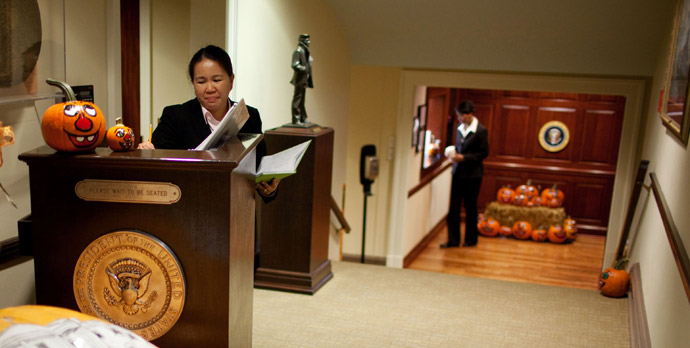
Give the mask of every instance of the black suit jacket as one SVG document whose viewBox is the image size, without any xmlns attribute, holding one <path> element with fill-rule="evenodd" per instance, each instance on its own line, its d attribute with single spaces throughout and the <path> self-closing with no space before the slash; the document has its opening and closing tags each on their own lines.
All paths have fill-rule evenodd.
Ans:
<svg viewBox="0 0 690 348">
<path fill-rule="evenodd" d="M 455 143 L 456 152 L 464 156 L 464 161 L 454 163 L 453 168 L 453 175 L 457 175 L 461 177 L 483 177 L 483 160 L 488 156 L 489 150 L 487 129 L 481 124 L 478 124 L 476 132 L 469 133 L 465 139 L 462 135 L 456 128 L 456 145 Z"/>
</svg>

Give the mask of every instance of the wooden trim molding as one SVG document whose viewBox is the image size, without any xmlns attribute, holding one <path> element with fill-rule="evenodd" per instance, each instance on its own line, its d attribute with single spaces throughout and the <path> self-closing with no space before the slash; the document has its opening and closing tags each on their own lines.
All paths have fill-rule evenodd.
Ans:
<svg viewBox="0 0 690 348">
<path fill-rule="evenodd" d="M 452 166 L 452 163 L 449 162 L 436 168 L 429 174 L 424 176 L 417 185 L 408 191 L 407 197 L 409 198 L 425 186 L 431 182 L 448 168 Z"/>
<path fill-rule="evenodd" d="M 437 224 L 408 254 L 404 257 L 403 264 L 403 268 L 407 268 L 424 250 L 428 244 L 430 242 L 434 239 L 439 232 L 443 230 L 446 225 L 446 216 L 437 223 Z"/>
<path fill-rule="evenodd" d="M 645 307 L 641 282 L 640 269 L 639 263 L 634 263 L 630 269 L 630 278 L 631 286 L 629 294 L 629 324 L 631 348 L 647 348 L 651 347 L 651 343 Z"/>
<path fill-rule="evenodd" d="M 689 282 L 690 278 L 690 259 L 685 248 L 682 240 L 674 221 L 672 217 L 670 209 L 660 188 L 656 174 L 654 172 L 650 173 L 652 190 L 658 206 L 665 230 L 671 246 L 676 263 L 678 267 L 688 300 L 690 301 L 690 286 Z"/>
</svg>

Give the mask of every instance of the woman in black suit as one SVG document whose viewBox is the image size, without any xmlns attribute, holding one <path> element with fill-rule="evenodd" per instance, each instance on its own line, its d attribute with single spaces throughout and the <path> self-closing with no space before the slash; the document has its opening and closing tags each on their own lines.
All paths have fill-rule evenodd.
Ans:
<svg viewBox="0 0 690 348">
<path fill-rule="evenodd" d="M 489 150 L 487 129 L 480 123 L 474 115 L 474 104 L 470 101 L 463 101 L 455 110 L 457 116 L 461 123 L 456 131 L 456 141 L 455 146 L 449 146 L 446 150 L 446 155 L 453 163 L 450 203 L 447 219 L 448 242 L 441 245 L 441 248 L 460 247 L 460 210 L 463 203 L 466 214 L 465 225 L 465 238 L 463 246 L 475 246 L 478 240 L 477 219 L 477 201 L 481 185 L 483 173 L 483 160 L 488 156 Z"/>
<path fill-rule="evenodd" d="M 220 122 L 228 113 L 233 102 L 229 98 L 229 94 L 233 86 L 234 76 L 232 65 L 229 55 L 220 47 L 209 45 L 196 52 L 190 61 L 188 70 L 190 79 L 193 85 L 196 98 L 181 104 L 168 106 L 164 108 L 160 121 L 152 136 L 151 142 L 146 142 L 139 145 L 139 149 L 195 149 L 217 127 Z M 262 133 L 262 124 L 258 110 L 248 106 L 249 118 L 240 130 L 240 133 Z M 255 185 L 259 194 L 265 198 L 274 196 L 280 180 L 274 180 L 267 182 L 262 182 Z M 257 164 L 266 152 L 265 144 L 261 142 L 257 148 Z"/>
</svg>

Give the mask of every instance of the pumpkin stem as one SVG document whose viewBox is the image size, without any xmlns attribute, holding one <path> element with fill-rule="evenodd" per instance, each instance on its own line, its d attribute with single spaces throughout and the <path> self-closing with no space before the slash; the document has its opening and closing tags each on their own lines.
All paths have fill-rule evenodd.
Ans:
<svg viewBox="0 0 690 348">
<path fill-rule="evenodd" d="M 119 117 L 117 118 L 116 119 L 116 125 L 121 125 L 123 124 L 122 119 L 123 118 Z"/>
<path fill-rule="evenodd" d="M 626 258 L 621 258 L 615 262 L 614 269 L 618 270 L 622 270 L 625 265 L 628 261 L 630 259 Z"/>
<path fill-rule="evenodd" d="M 74 102 L 72 101 L 77 101 L 77 99 L 75 94 L 70 86 L 64 82 L 49 78 L 45 81 L 50 85 L 55 86 L 61 89 L 66 96 L 67 101 Z"/>
<path fill-rule="evenodd" d="M 556 190 L 558 185 L 558 183 L 554 183 L 551 189 L 554 190 Z"/>
</svg>

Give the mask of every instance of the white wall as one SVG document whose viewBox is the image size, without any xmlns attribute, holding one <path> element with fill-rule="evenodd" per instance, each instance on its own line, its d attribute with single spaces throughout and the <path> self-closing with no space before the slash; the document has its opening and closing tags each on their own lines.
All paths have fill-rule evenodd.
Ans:
<svg viewBox="0 0 690 348">
<path fill-rule="evenodd" d="M 681 342 L 690 342 L 690 332 L 685 324 L 690 322 L 690 301 L 681 281 L 680 274 L 662 223 L 657 203 L 651 193 L 643 191 L 636 211 L 638 223 L 632 227 L 630 263 L 639 262 L 642 286 L 649 325 L 651 342 L 654 347 L 679 347 Z M 641 158 L 650 161 L 648 174 L 654 171 L 686 249 L 690 244 L 690 216 L 687 212 L 687 208 L 690 204 L 690 185 L 688 185 L 688 172 L 690 172 L 690 154 L 686 146 L 673 137 L 662 124 L 658 115 L 656 102 L 663 88 L 670 44 L 671 28 L 667 25 L 662 47 L 658 52 L 653 83 L 650 89 L 650 103 L 646 111 L 645 130 Z M 647 173 L 645 184 L 649 185 L 650 179 Z"/>
<path fill-rule="evenodd" d="M 308 89 L 306 95 L 306 105 L 308 121 L 334 129 L 334 145 L 331 193 L 338 203 L 341 199 L 342 186 L 345 181 L 347 144 L 350 73 L 349 52 L 345 36 L 329 7 L 319 0 L 282 1 L 278 0 L 238 0 L 236 80 L 235 86 L 237 98 L 244 98 L 247 103 L 259 109 L 263 123 L 264 131 L 291 122 L 291 102 L 294 88 L 289 82 L 292 76 L 291 61 L 292 53 L 297 46 L 299 33 L 310 33 L 310 53 L 313 58 L 313 89 Z M 330 234 L 330 257 L 337 258 L 337 235 L 333 229 Z"/>
</svg>

